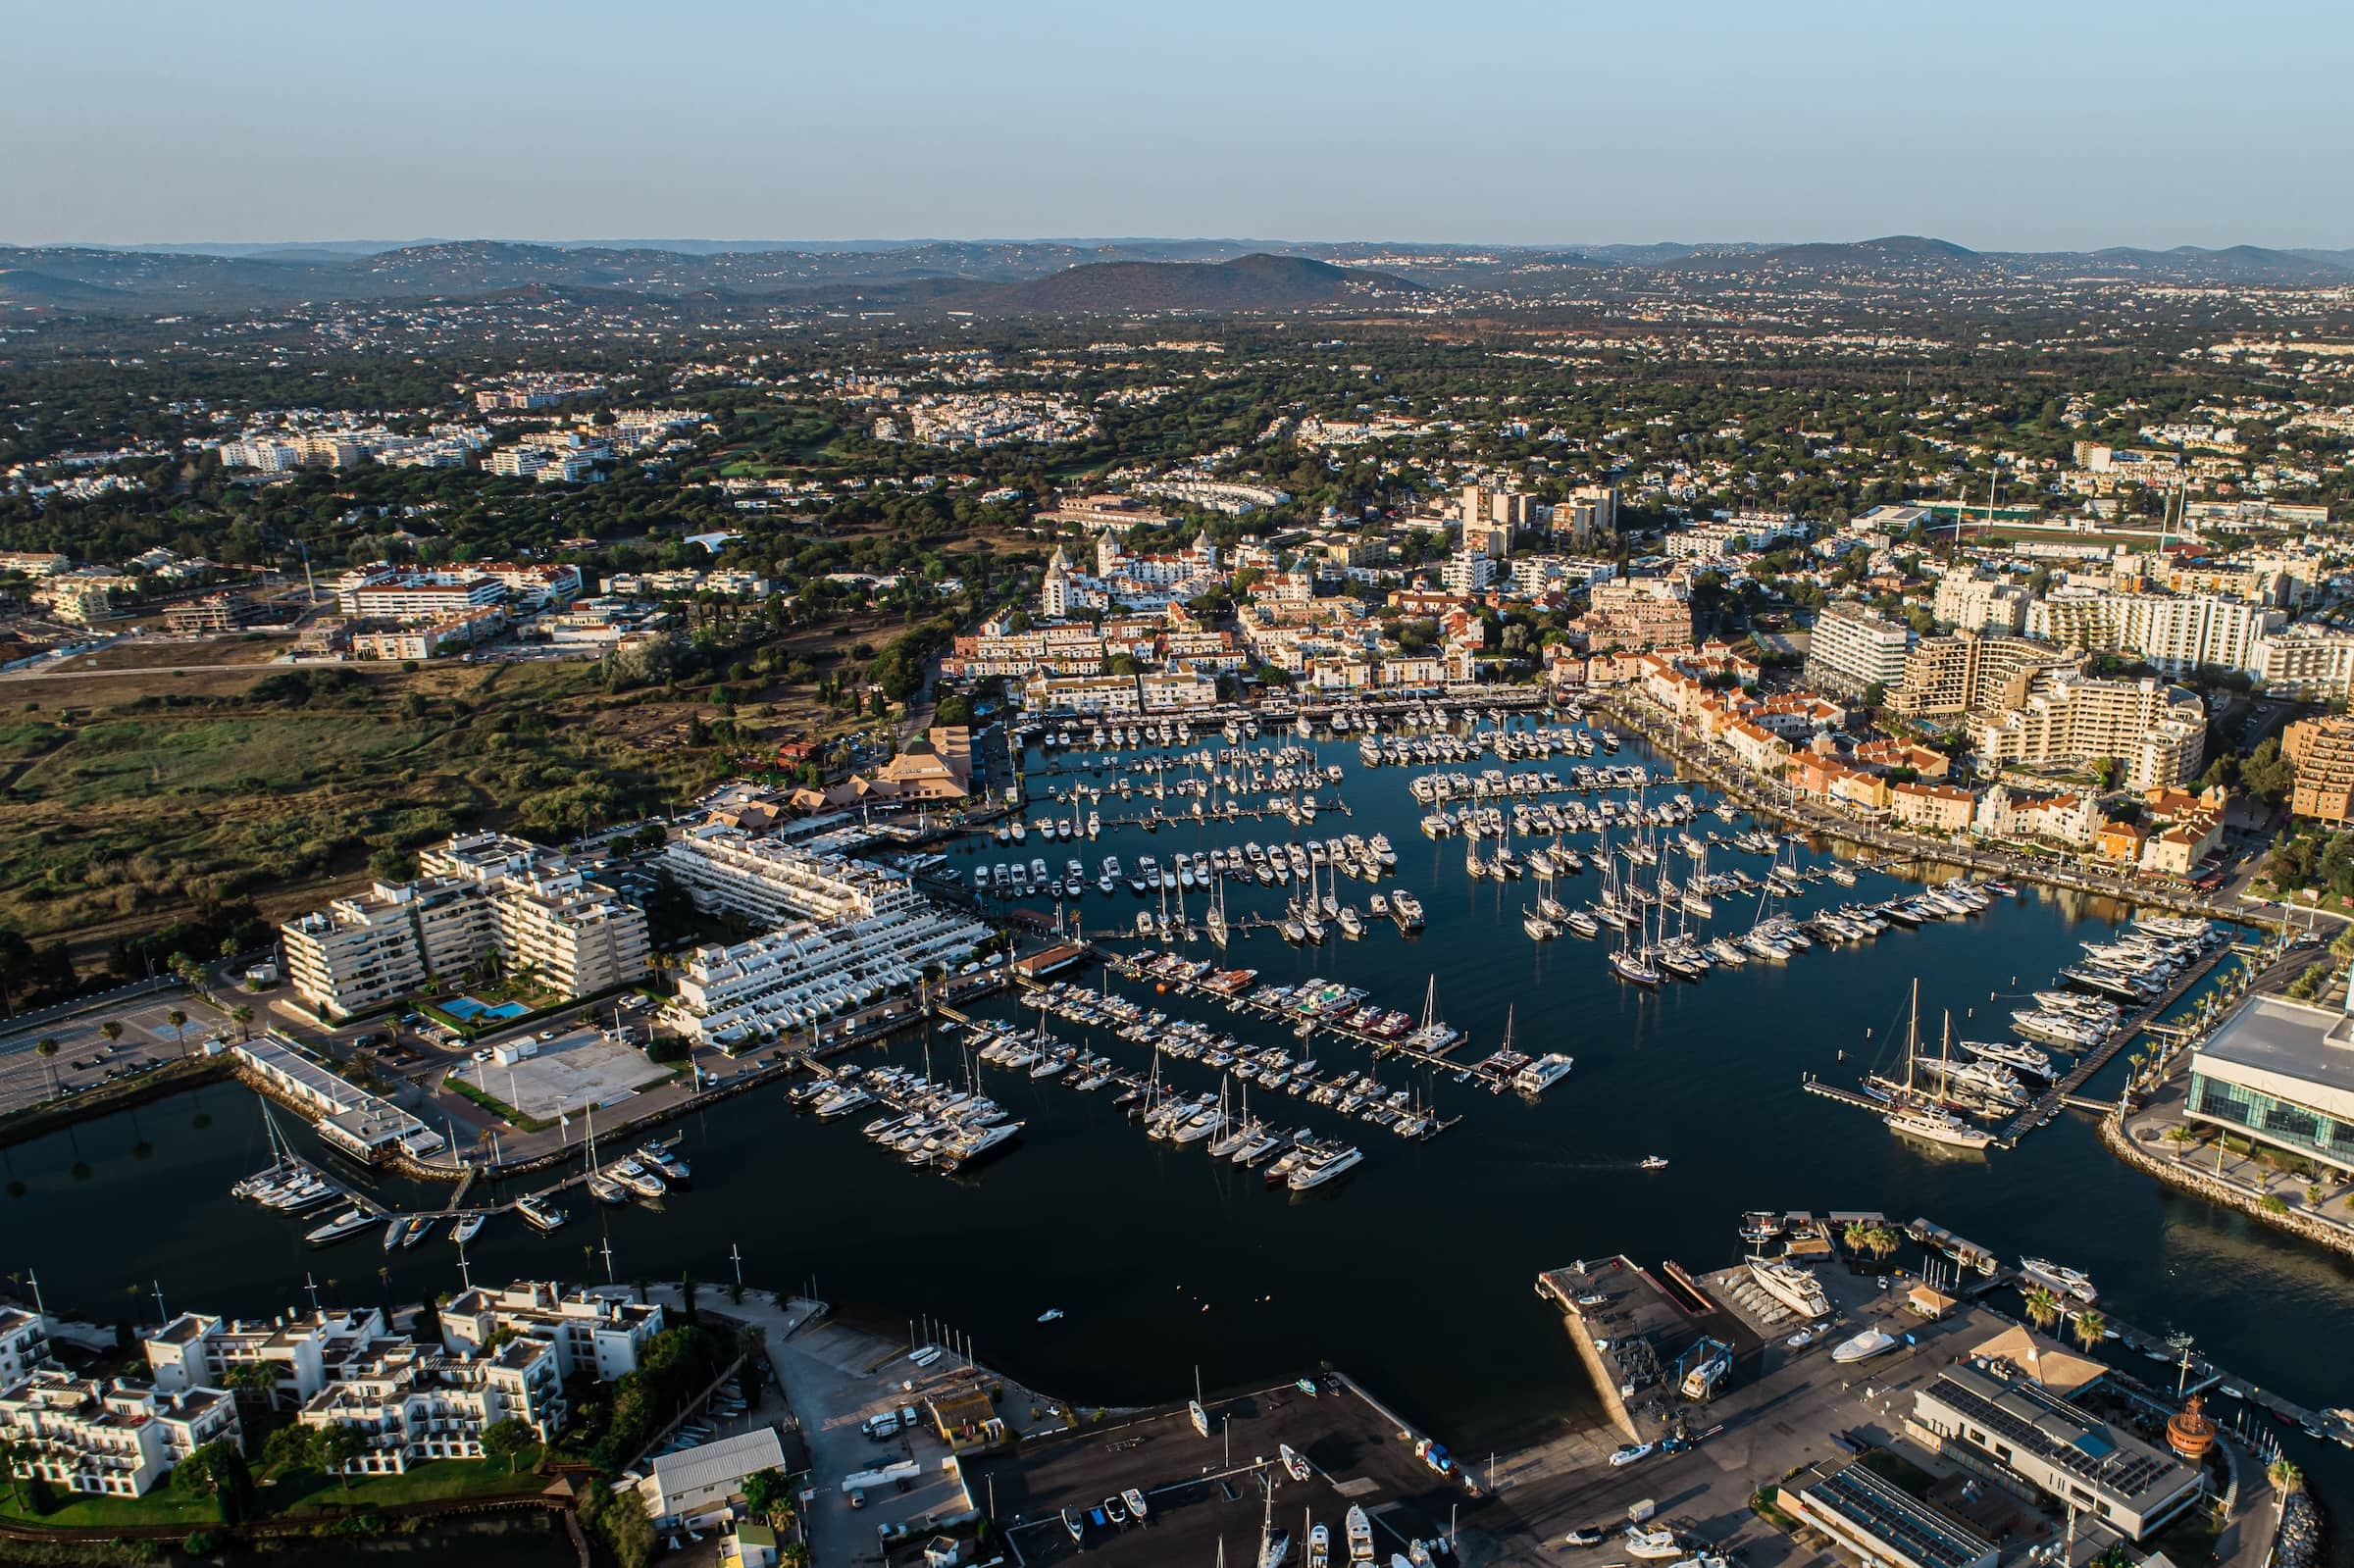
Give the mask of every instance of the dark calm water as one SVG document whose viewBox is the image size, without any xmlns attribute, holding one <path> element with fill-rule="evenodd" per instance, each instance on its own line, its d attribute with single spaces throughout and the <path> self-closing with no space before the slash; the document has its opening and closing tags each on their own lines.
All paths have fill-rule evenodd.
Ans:
<svg viewBox="0 0 2354 1568">
<path fill-rule="evenodd" d="M 1366 986 L 1387 1004 L 1415 1013 L 1435 973 L 1440 1013 L 1472 1036 L 1464 1060 L 1493 1048 L 1511 1011 L 1520 1047 L 1572 1053 L 1576 1070 L 1538 1105 L 1386 1067 L 1463 1122 L 1427 1144 L 1352 1122 L 1367 1161 L 1339 1188 L 1294 1198 L 1202 1155 L 1151 1141 L 1101 1095 L 985 1069 L 989 1089 L 1029 1123 L 1014 1150 L 962 1182 L 909 1171 L 858 1136 L 859 1115 L 821 1127 L 766 1093 L 734 1102 L 685 1127 L 696 1183 L 659 1213 L 574 1205 L 575 1224 L 549 1238 L 503 1218 L 470 1249 L 477 1277 L 603 1277 L 608 1240 L 614 1277 L 730 1279 L 733 1246 L 753 1283 L 807 1289 L 881 1323 L 928 1313 L 971 1335 L 977 1352 L 1042 1387 L 1090 1403 L 1166 1398 L 1201 1378 L 1214 1388 L 1328 1360 L 1365 1379 L 1464 1452 L 1509 1442 L 1593 1402 L 1551 1310 L 1532 1294 L 1538 1270 L 1604 1251 L 1709 1268 L 1733 1260 L 1744 1208 L 1871 1209 L 1930 1217 L 2006 1256 L 2042 1252 L 2090 1271 L 2112 1316 L 2154 1330 L 2180 1328 L 2231 1371 L 2313 1405 L 2354 1403 L 2354 1267 L 2160 1188 L 2115 1162 L 2074 1115 L 1993 1156 L 1938 1156 L 1896 1140 L 1869 1115 L 1801 1091 L 1802 1071 L 1847 1082 L 1893 1050 L 1918 978 L 1924 1037 L 1950 1008 L 1958 1036 L 1996 1032 L 2014 1004 L 2126 912 L 2036 891 L 1981 916 L 1641 994 L 1610 978 L 1597 943 L 1531 944 L 1518 926 L 1535 885 L 1469 881 L 1460 842 L 1421 836 L 1405 770 L 1359 771 L 1353 744 L 1324 743 L 1354 817 L 1321 816 L 1308 834 L 1387 831 L 1430 920 L 1418 939 L 1374 921 L 1363 940 L 1296 951 L 1269 933 L 1237 943 L 1230 961 L 1287 981 L 1314 975 Z M 443 1240 L 389 1256 L 368 1236 L 322 1253 L 301 1244 L 299 1224 L 230 1199 L 229 1184 L 266 1158 L 255 1100 L 216 1087 L 1 1153 L 0 1274 L 37 1268 L 51 1307 L 154 1322 L 159 1280 L 168 1304 L 253 1314 L 301 1304 L 308 1274 L 328 1295 L 413 1299 L 458 1283 L 455 1250 Z M 1083 857 L 1092 877 L 1100 857 L 1290 837 L 1299 831 L 1273 820 L 1106 835 L 1094 844 L 966 845 L 958 863 Z M 2354 1504 L 2354 1457 L 2287 1434 L 2326 1501 Z M 1796 908 L 1885 896 L 1893 879 L 1867 867 L 1856 889 L 1814 885 Z M 1264 1022 L 1161 998 L 1250 1040 L 1294 1043 Z M 1126 890 L 1086 900 L 1090 930 L 1131 925 L 1138 905 Z M 1334 1113 L 1283 1095 L 1262 1108 L 1285 1123 L 1342 1130 Z M 956 1033 L 929 1038 L 935 1072 L 963 1072 Z M 1163 1074 L 1190 1089 L 1217 1087 L 1200 1062 L 1169 1062 Z M 1146 1052 L 1098 1031 L 1089 1043 L 1141 1071 Z M 1253 886 L 1230 909 L 1275 908 L 1286 891 Z M 1720 924 L 1745 930 L 1754 909 L 1720 898 Z M 1363 1066 L 1360 1051 L 1325 1043 L 1324 1064 Z M 1593 893 L 1592 872 L 1561 889 L 1573 904 Z M 1718 859 L 1763 873 L 1764 859 L 1723 849 Z M 913 1062 L 926 1042 L 908 1038 L 887 1054 Z M 1340 894 L 1361 905 L 1370 887 L 1344 878 Z M 1655 1151 L 1672 1162 L 1656 1174 L 1635 1167 Z"/>
</svg>

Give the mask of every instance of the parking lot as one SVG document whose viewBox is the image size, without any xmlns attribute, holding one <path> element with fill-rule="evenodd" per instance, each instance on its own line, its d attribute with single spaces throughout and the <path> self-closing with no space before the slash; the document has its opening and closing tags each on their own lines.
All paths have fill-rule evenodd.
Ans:
<svg viewBox="0 0 2354 1568">
<path fill-rule="evenodd" d="M 0 1037 L 0 1111 L 9 1111 L 49 1099 L 53 1092 L 71 1095 L 162 1065 L 197 1048 L 207 1037 L 236 1028 L 206 1002 L 176 989 L 151 993 L 40 1025 L 7 1029 Z M 42 1058 L 36 1046 L 43 1037 L 56 1039 L 59 1049 L 54 1057 Z M 184 1026 L 176 1030 L 169 1019 L 176 1009 L 187 1015 Z M 108 1039 L 105 1025 L 120 1026 L 120 1039 Z"/>
<path fill-rule="evenodd" d="M 1206 1404 L 1211 1436 L 1202 1437 L 1183 1408 L 1102 1423 L 1055 1437 L 1026 1441 L 1018 1451 L 967 1459 L 974 1490 L 994 1493 L 995 1508 L 1027 1564 L 1070 1560 L 1083 1551 L 1105 1563 L 1213 1562 L 1222 1545 L 1227 1562 L 1255 1562 L 1264 1519 L 1289 1532 L 1299 1561 L 1310 1521 L 1330 1531 L 1335 1561 L 1344 1557 L 1344 1520 L 1351 1505 L 1363 1507 L 1372 1521 L 1379 1560 L 1444 1535 L 1458 1512 L 1466 1528 L 1491 1505 L 1426 1464 L 1382 1413 L 1339 1380 L 1325 1379 L 1314 1397 L 1288 1384 Z M 1146 1519 L 1116 1524 L 1104 1502 L 1132 1490 L 1145 1496 Z M 1279 1461 L 1287 1443 L 1306 1461 L 1307 1479 L 1295 1481 Z M 1067 1507 L 1080 1522 L 1082 1540 L 1075 1543 L 1061 1518 Z"/>
<path fill-rule="evenodd" d="M 603 1109 L 633 1098 L 643 1087 L 668 1080 L 673 1069 L 650 1061 L 640 1047 L 616 1042 L 593 1024 L 576 1028 L 540 1031 L 549 1037 L 532 1039 L 532 1054 L 506 1064 L 492 1059 L 493 1046 L 480 1046 L 451 1070 L 454 1076 L 537 1121 L 553 1121 L 561 1114 L 577 1114 L 592 1103 Z"/>
</svg>

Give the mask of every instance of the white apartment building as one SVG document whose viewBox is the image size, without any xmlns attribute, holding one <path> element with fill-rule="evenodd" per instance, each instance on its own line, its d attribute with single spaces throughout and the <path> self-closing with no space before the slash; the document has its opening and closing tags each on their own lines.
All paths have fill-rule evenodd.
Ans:
<svg viewBox="0 0 2354 1568">
<path fill-rule="evenodd" d="M 2029 606 L 2025 624 L 2028 634 L 2068 646 L 2127 654 L 2151 662 L 2167 675 L 2178 676 L 2208 665 L 2255 674 L 2260 664 L 2256 649 L 2262 636 L 2284 626 L 2285 616 L 2257 603 L 2207 595 L 2129 594 L 2067 588 Z"/>
<path fill-rule="evenodd" d="M 544 1441 L 560 1431 L 567 1412 L 555 1345 L 533 1338 L 518 1338 L 482 1356 L 462 1359 L 402 1338 L 376 1344 L 367 1360 L 350 1368 L 304 1403 L 297 1419 L 306 1427 L 344 1426 L 360 1437 L 361 1450 L 343 1469 L 353 1475 L 405 1473 L 412 1465 L 433 1459 L 484 1457 L 482 1433 L 502 1420 L 522 1420 Z"/>
<path fill-rule="evenodd" d="M 2024 584 L 2015 583 L 1997 574 L 1957 569 L 1940 579 L 1932 602 L 1932 614 L 1940 624 L 1962 631 L 1993 634 L 2015 634 L 2023 630 L 2032 596 Z"/>
<path fill-rule="evenodd" d="M 0 1435 L 13 1446 L 15 1469 L 70 1492 L 126 1497 L 142 1496 L 167 1477 L 172 1467 L 203 1444 L 216 1441 L 242 1442 L 234 1396 L 215 1387 L 172 1392 L 123 1378 L 105 1382 L 80 1378 L 55 1367 L 41 1367 L 0 1387 Z"/>
<path fill-rule="evenodd" d="M 213 1315 L 184 1312 L 143 1337 L 143 1346 L 154 1386 L 168 1392 L 226 1386 L 231 1370 L 248 1365 L 270 1366 L 276 1378 L 270 1400 L 296 1405 L 309 1399 L 346 1369 L 365 1360 L 374 1344 L 391 1338 L 382 1310 L 370 1307 L 351 1310 L 330 1310 L 272 1320 L 231 1321 Z"/>
<path fill-rule="evenodd" d="M 2354 634 L 2328 631 L 2307 622 L 2265 633 L 2257 644 L 2254 675 L 2269 692 L 2339 704 L 2354 698 Z"/>
<path fill-rule="evenodd" d="M 1213 675 L 1190 669 L 1142 672 L 1137 679 L 1141 711 L 1150 714 L 1192 711 L 1213 707 L 1217 701 L 1217 681 Z"/>
<path fill-rule="evenodd" d="M 1451 555 L 1442 569 L 1441 579 L 1443 587 L 1450 593 L 1467 596 L 1484 594 L 1496 582 L 1496 561 L 1483 551 L 1474 549 L 1461 549 Z"/>
<path fill-rule="evenodd" d="M 0 1306 L 0 1386 L 13 1383 L 49 1359 L 49 1336 L 45 1317 L 16 1306 Z"/>
<path fill-rule="evenodd" d="M 671 839 L 664 865 L 697 904 L 775 925 L 778 929 L 743 942 L 697 948 L 684 968 L 669 1015 L 678 1026 L 706 1042 L 732 1049 L 880 1001 L 895 989 L 912 986 L 929 967 L 964 963 L 991 936 L 986 924 L 937 909 L 901 871 L 801 851 L 715 824 Z"/>
<path fill-rule="evenodd" d="M 289 981 L 298 994 L 325 1018 L 342 1019 L 414 993 L 430 977 L 469 973 L 495 943 L 489 910 L 478 887 L 446 878 L 404 884 L 377 883 L 368 893 L 335 899 L 329 906 L 281 925 L 281 937 Z"/>
<path fill-rule="evenodd" d="M 639 980 L 646 971 L 650 944 L 642 910 L 567 865 L 562 856 L 507 835 L 462 835 L 420 855 L 423 877 L 410 884 L 378 883 L 369 893 L 341 899 L 281 927 L 287 971 L 296 991 L 325 1017 L 345 1018 L 413 993 L 431 977 L 448 977 L 476 970 L 491 952 L 512 969 L 528 968 L 542 984 L 567 995 L 588 994 Z"/>
<path fill-rule="evenodd" d="M 2105 681 L 2066 672 L 2054 677 L 2048 690 L 2029 695 L 2021 706 L 1972 716 L 1968 723 L 1971 741 L 1983 761 L 1996 766 L 2088 763 L 2113 756 L 2125 765 L 2127 785 L 2137 791 L 2160 785 L 2181 784 L 2196 777 L 2203 766 L 2206 714 L 2196 694 L 2156 680 Z"/>
<path fill-rule="evenodd" d="M 336 583 L 338 605 L 346 617 L 401 620 L 456 618 L 494 606 L 507 599 L 509 589 L 498 578 L 471 569 L 450 572 L 399 570 L 380 564 L 346 571 Z"/>
<path fill-rule="evenodd" d="M 1808 682 L 1825 691 L 1852 696 L 1876 683 L 1891 692 L 1902 683 L 1912 632 L 1904 623 L 1886 620 L 1861 604 L 1850 601 L 1826 606 L 1815 625 L 1804 672 Z"/>
<path fill-rule="evenodd" d="M 553 1282 L 519 1282 L 498 1290 L 478 1288 L 462 1290 L 441 1306 L 439 1317 L 443 1344 L 453 1355 L 481 1356 L 501 1330 L 546 1341 L 554 1348 L 559 1372 L 568 1378 L 583 1374 L 607 1383 L 638 1370 L 645 1349 L 667 1325 L 663 1307 L 657 1302 L 640 1303 L 619 1294 L 596 1294 L 581 1289 L 567 1291 Z"/>
</svg>

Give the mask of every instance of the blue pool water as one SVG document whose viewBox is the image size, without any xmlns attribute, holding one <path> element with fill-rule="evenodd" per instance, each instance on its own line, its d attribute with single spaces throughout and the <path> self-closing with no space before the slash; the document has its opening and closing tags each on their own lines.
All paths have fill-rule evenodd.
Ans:
<svg viewBox="0 0 2354 1568">
<path fill-rule="evenodd" d="M 478 1018 L 504 1020 L 523 1016 L 531 1010 L 523 1004 L 512 1001 L 495 1005 L 486 1004 L 470 996 L 458 996 L 442 1004 L 441 1010 L 463 1021 L 471 1021 Z"/>
</svg>

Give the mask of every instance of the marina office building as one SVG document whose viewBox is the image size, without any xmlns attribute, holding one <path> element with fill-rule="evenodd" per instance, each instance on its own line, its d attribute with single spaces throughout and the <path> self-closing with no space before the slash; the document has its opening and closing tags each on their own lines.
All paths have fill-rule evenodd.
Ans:
<svg viewBox="0 0 2354 1568">
<path fill-rule="evenodd" d="M 2193 1502 L 2202 1492 L 2201 1473 L 2131 1435 L 2120 1431 L 2000 1361 L 1976 1358 L 1943 1370 L 1932 1383 L 1917 1391 L 1907 1433 L 1941 1456 L 2015 1492 L 2030 1490 L 2063 1503 L 2129 1540 L 2141 1541 Z"/>
<path fill-rule="evenodd" d="M 698 905 L 777 927 L 742 943 L 706 945 L 693 951 L 678 976 L 677 998 L 665 1014 L 669 1022 L 703 1042 L 734 1050 L 869 1004 L 917 982 L 929 967 L 947 968 L 967 960 L 992 935 L 984 923 L 932 905 L 904 872 L 800 849 L 716 823 L 674 837 L 665 849 L 664 866 Z"/>
<path fill-rule="evenodd" d="M 2282 996 L 2253 995 L 2194 1052 L 2186 1116 L 2345 1173 L 2354 1173 L 2354 1018 L 2347 1010 L 2299 1002 Z"/>
</svg>

